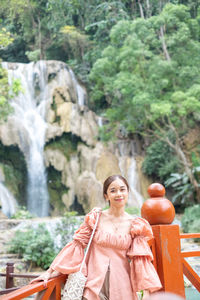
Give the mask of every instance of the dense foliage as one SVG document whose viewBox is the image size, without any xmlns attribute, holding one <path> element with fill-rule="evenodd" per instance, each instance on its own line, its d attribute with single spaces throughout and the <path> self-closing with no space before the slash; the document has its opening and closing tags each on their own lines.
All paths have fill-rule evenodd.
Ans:
<svg viewBox="0 0 200 300">
<path fill-rule="evenodd" d="M 183 230 L 187 233 L 190 232 L 192 233 L 197 232 L 197 233 L 199 232 L 200 224 L 200 205 L 193 205 L 195 206 L 186 208 L 183 216 L 181 220 Z"/>
<path fill-rule="evenodd" d="M 27 225 L 22 229 L 16 231 L 14 236 L 7 245 L 8 249 L 8 252 L 18 254 L 25 261 L 29 263 L 34 267 L 37 266 L 46 269 L 50 266 L 54 258 L 63 247 L 70 241 L 71 241 L 75 231 L 77 230 L 82 222 L 84 217 L 77 217 L 75 212 L 67 212 L 61 220 L 56 225 L 54 229 L 52 225 L 51 232 L 50 232 L 46 225 L 42 223 L 34 225 Z M 29 212 L 27 212 L 23 207 L 15 214 L 14 218 L 27 219 L 32 218 Z"/>
<path fill-rule="evenodd" d="M 44 224 L 40 224 L 37 229 L 33 229 L 32 227 L 28 227 L 24 230 L 20 230 L 16 231 L 14 238 L 10 241 L 9 245 L 9 253 L 16 253 L 26 261 L 36 266 L 40 266 L 44 269 L 47 269 L 56 255 L 54 248 L 54 243 L 52 238 L 49 232 L 46 228 Z"/>
<path fill-rule="evenodd" d="M 106 107 L 105 116 L 109 122 L 103 127 L 103 135 L 108 141 L 111 137 L 120 136 L 126 138 L 137 133 L 144 136 L 149 136 L 152 141 L 158 140 L 162 141 L 171 149 L 169 153 L 174 152 L 184 173 L 186 173 L 193 188 L 193 197 L 200 203 L 199 177 L 194 176 L 191 167 L 191 159 L 185 151 L 182 141 L 187 133 L 199 123 L 200 117 L 200 79 L 198 71 L 200 64 L 199 19 L 192 19 L 186 6 L 180 5 L 167 4 L 158 16 L 153 16 L 147 19 L 141 18 L 134 20 L 122 20 L 112 27 L 110 34 L 110 45 L 102 53 L 102 57 L 96 61 L 90 73 L 90 78 L 93 83 L 91 96 L 93 103 L 101 109 L 101 102 Z M 175 164 L 171 159 L 169 164 Z M 150 156 L 150 150 L 146 153 Z M 164 173 L 168 174 L 165 168 Z"/>
<path fill-rule="evenodd" d="M 0 49 L 0 56 L 3 60 L 23 62 L 34 61 L 41 59 L 53 59 L 62 60 L 72 67 L 77 75 L 87 86 L 90 95 L 89 102 L 90 107 L 104 117 L 104 125 L 100 132 L 100 137 L 105 140 L 116 138 L 133 138 L 137 134 L 142 141 L 148 140 L 149 147 L 145 146 L 146 158 L 143 167 L 145 173 L 163 181 L 168 180 L 171 174 L 178 174 L 184 180 L 178 180 L 174 183 L 174 175 L 168 183 L 174 188 L 176 183 L 177 199 L 182 197 L 185 192 L 184 178 L 188 179 L 187 192 L 187 204 L 191 199 L 200 203 L 200 180 L 198 168 L 191 154 L 193 150 L 199 161 L 199 154 L 196 149 L 187 148 L 184 141 L 185 136 L 194 128 L 199 126 L 200 116 L 200 76 L 199 72 L 200 64 L 200 0 L 139 0 L 118 0 L 114 1 L 88 0 L 71 0 L 67 1 L 57 0 L 2 0 L 0 10 L 0 41 L 3 45 Z M 6 75 L 0 69 L 1 91 L 0 106 L 9 97 L 7 87 Z M 199 146 L 198 138 L 195 147 Z M 4 109 L 9 108 L 4 105 Z"/>
</svg>

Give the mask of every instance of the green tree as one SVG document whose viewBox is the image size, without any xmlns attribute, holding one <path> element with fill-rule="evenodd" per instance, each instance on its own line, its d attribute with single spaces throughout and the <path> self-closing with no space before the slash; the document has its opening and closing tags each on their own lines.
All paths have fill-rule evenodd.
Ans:
<svg viewBox="0 0 200 300">
<path fill-rule="evenodd" d="M 4 120 L 6 119 L 8 115 L 12 110 L 8 102 L 9 94 L 10 88 L 9 90 L 8 78 L 6 70 L 2 68 L 2 65 L 0 65 L 0 121 Z M 0 31 L 0 49 L 2 49 L 6 48 L 9 44 L 13 42 L 13 38 L 12 38 L 10 33 L 4 28 L 3 27 Z M 1 60 L 0 58 L 0 62 L 1 64 Z"/>
<path fill-rule="evenodd" d="M 152 136 L 164 141 L 173 149 L 195 189 L 197 199 L 200 203 L 200 193 L 198 183 L 191 170 L 191 163 L 183 149 L 182 136 L 199 121 L 200 113 L 200 76 L 198 71 L 200 67 L 200 56 L 199 27 L 197 19 L 192 19 L 186 6 L 180 5 L 167 4 L 158 16 L 153 16 L 147 19 L 141 18 L 131 21 L 121 21 L 112 28 L 110 35 L 111 44 L 104 50 L 100 59 L 95 62 L 90 75 L 91 82 L 94 86 L 91 93 L 92 103 L 100 108 L 102 103 L 107 104 L 106 117 L 109 122 L 105 129 L 108 137 L 122 135 L 127 136 L 133 133 Z M 174 143 L 169 139 L 169 135 L 173 136 Z"/>
</svg>

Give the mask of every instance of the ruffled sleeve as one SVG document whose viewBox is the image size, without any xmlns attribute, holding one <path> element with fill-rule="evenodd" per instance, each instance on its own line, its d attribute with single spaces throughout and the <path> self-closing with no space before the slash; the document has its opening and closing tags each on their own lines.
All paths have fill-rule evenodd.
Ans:
<svg viewBox="0 0 200 300">
<path fill-rule="evenodd" d="M 80 227 L 75 233 L 73 237 L 73 241 L 72 241 L 65 246 L 56 257 L 52 263 L 50 267 L 52 269 L 64 274 L 69 274 L 75 272 L 77 272 L 80 268 L 84 255 L 84 249 L 87 245 L 93 229 L 96 220 L 97 214 L 98 213 L 100 209 L 98 208 L 94 208 L 91 212 L 87 214 L 82 225 Z M 83 273 L 87 276 L 85 266 L 83 269 Z"/>
<path fill-rule="evenodd" d="M 144 219 L 140 218 L 135 218 L 132 222 L 131 230 L 132 242 L 131 246 L 127 253 L 128 256 L 131 260 L 131 279 L 132 287 L 135 292 L 142 290 L 148 290 L 151 292 L 158 290 L 162 287 L 160 280 L 154 267 L 151 261 L 153 260 L 153 256 L 147 241 L 153 237 L 152 229 L 148 222 Z"/>
</svg>

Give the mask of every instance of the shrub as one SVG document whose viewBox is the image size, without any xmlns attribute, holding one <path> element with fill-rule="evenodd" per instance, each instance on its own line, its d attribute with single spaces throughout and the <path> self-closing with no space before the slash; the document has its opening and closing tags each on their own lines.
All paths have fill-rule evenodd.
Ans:
<svg viewBox="0 0 200 300">
<path fill-rule="evenodd" d="M 30 213 L 26 208 L 27 207 L 22 206 L 21 208 L 20 206 L 14 215 L 13 214 L 11 218 L 14 219 L 30 219 L 34 217 L 36 217 Z"/>
<path fill-rule="evenodd" d="M 56 232 L 57 236 L 59 239 L 59 245 L 57 245 L 57 249 L 60 251 L 69 241 L 71 241 L 73 236 L 75 232 L 79 227 L 83 221 L 84 219 L 84 217 L 77 217 L 77 212 L 73 211 L 71 212 L 67 212 L 65 213 L 63 219 L 62 217 L 61 223 L 57 224 L 56 228 Z"/>
<path fill-rule="evenodd" d="M 193 233 L 198 232 L 200 231 L 200 204 L 198 204 L 191 207 L 187 207 L 184 212 L 184 214 L 181 220 L 182 224 L 183 231 L 185 232 L 189 232 Z"/>
<path fill-rule="evenodd" d="M 15 253 L 22 257 L 24 261 L 30 262 L 30 263 L 40 267 L 44 269 L 48 268 L 54 258 L 56 254 L 54 247 L 54 242 L 44 224 L 39 224 L 37 229 L 30 228 L 30 226 L 23 230 L 16 231 L 14 238 L 9 242 L 8 247 L 9 245 L 8 252 L 11 253 Z"/>
<path fill-rule="evenodd" d="M 185 173 L 179 174 L 181 173 L 172 173 L 169 178 L 165 181 L 165 186 L 167 187 L 169 186 L 173 188 L 174 192 L 174 194 L 172 198 L 172 202 L 176 203 L 187 204 L 194 202 L 193 203 L 197 202 L 195 190 L 194 186 L 190 181 L 189 176 Z M 197 166 L 192 168 L 192 172 L 199 184 L 199 182 L 200 166 Z"/>
<path fill-rule="evenodd" d="M 140 216 L 140 208 L 136 207 L 126 207 L 125 210 L 128 214 L 132 215 L 136 215 Z"/>
<path fill-rule="evenodd" d="M 176 156 L 173 151 L 165 142 L 158 140 L 154 142 L 147 148 L 145 159 L 142 166 L 143 172 L 147 175 L 152 176 L 159 179 L 161 181 L 167 180 L 171 173 L 173 173 L 177 172 L 180 168 L 180 164 Z"/>
</svg>

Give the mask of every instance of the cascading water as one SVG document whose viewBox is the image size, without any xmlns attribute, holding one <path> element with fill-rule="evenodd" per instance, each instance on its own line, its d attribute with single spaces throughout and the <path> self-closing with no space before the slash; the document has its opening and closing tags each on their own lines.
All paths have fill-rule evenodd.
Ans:
<svg viewBox="0 0 200 300">
<path fill-rule="evenodd" d="M 130 141 L 128 144 L 124 142 L 125 143 L 120 143 L 118 144 L 119 154 L 119 166 L 121 173 L 128 181 L 130 189 L 128 204 L 131 206 L 131 205 L 141 207 L 144 201 L 143 197 L 140 193 L 140 186 L 138 177 L 137 166 L 134 153 L 134 143 L 130 143 Z"/>
<path fill-rule="evenodd" d="M 0 197 L 1 209 L 3 213 L 4 214 L 9 217 L 13 215 L 16 211 L 16 207 L 17 203 L 15 198 L 14 197 L 3 184 L 3 183 L 0 182 Z"/>
<path fill-rule="evenodd" d="M 15 67 L 8 67 L 12 64 L 3 63 L 3 67 L 7 69 L 10 83 L 11 84 L 13 79 L 19 79 L 23 90 L 19 95 L 12 100 L 11 104 L 14 109 L 14 113 L 13 117 L 15 121 L 16 134 L 18 134 L 20 142 L 20 147 L 23 152 L 26 159 L 28 176 L 27 203 L 28 210 L 40 217 L 47 216 L 49 211 L 49 203 L 45 169 L 43 157 L 43 152 L 45 141 L 46 124 L 45 117 L 48 99 L 47 79 L 46 64 L 42 61 L 38 61 L 37 63 L 23 64 L 15 64 Z"/>
<path fill-rule="evenodd" d="M 142 205 L 144 201 L 144 199 L 140 193 L 140 188 L 138 176 L 137 167 L 136 161 L 134 157 L 131 157 L 130 160 L 130 165 L 128 169 L 128 180 L 130 187 L 132 193 L 135 199 L 137 199 L 137 202 L 140 208 L 141 208 Z"/>
<path fill-rule="evenodd" d="M 82 107 L 83 105 L 84 107 L 86 94 L 83 88 L 78 82 L 75 76 L 73 71 L 70 69 L 69 68 L 69 72 L 71 76 L 76 92 L 77 93 L 78 105 Z"/>
</svg>

